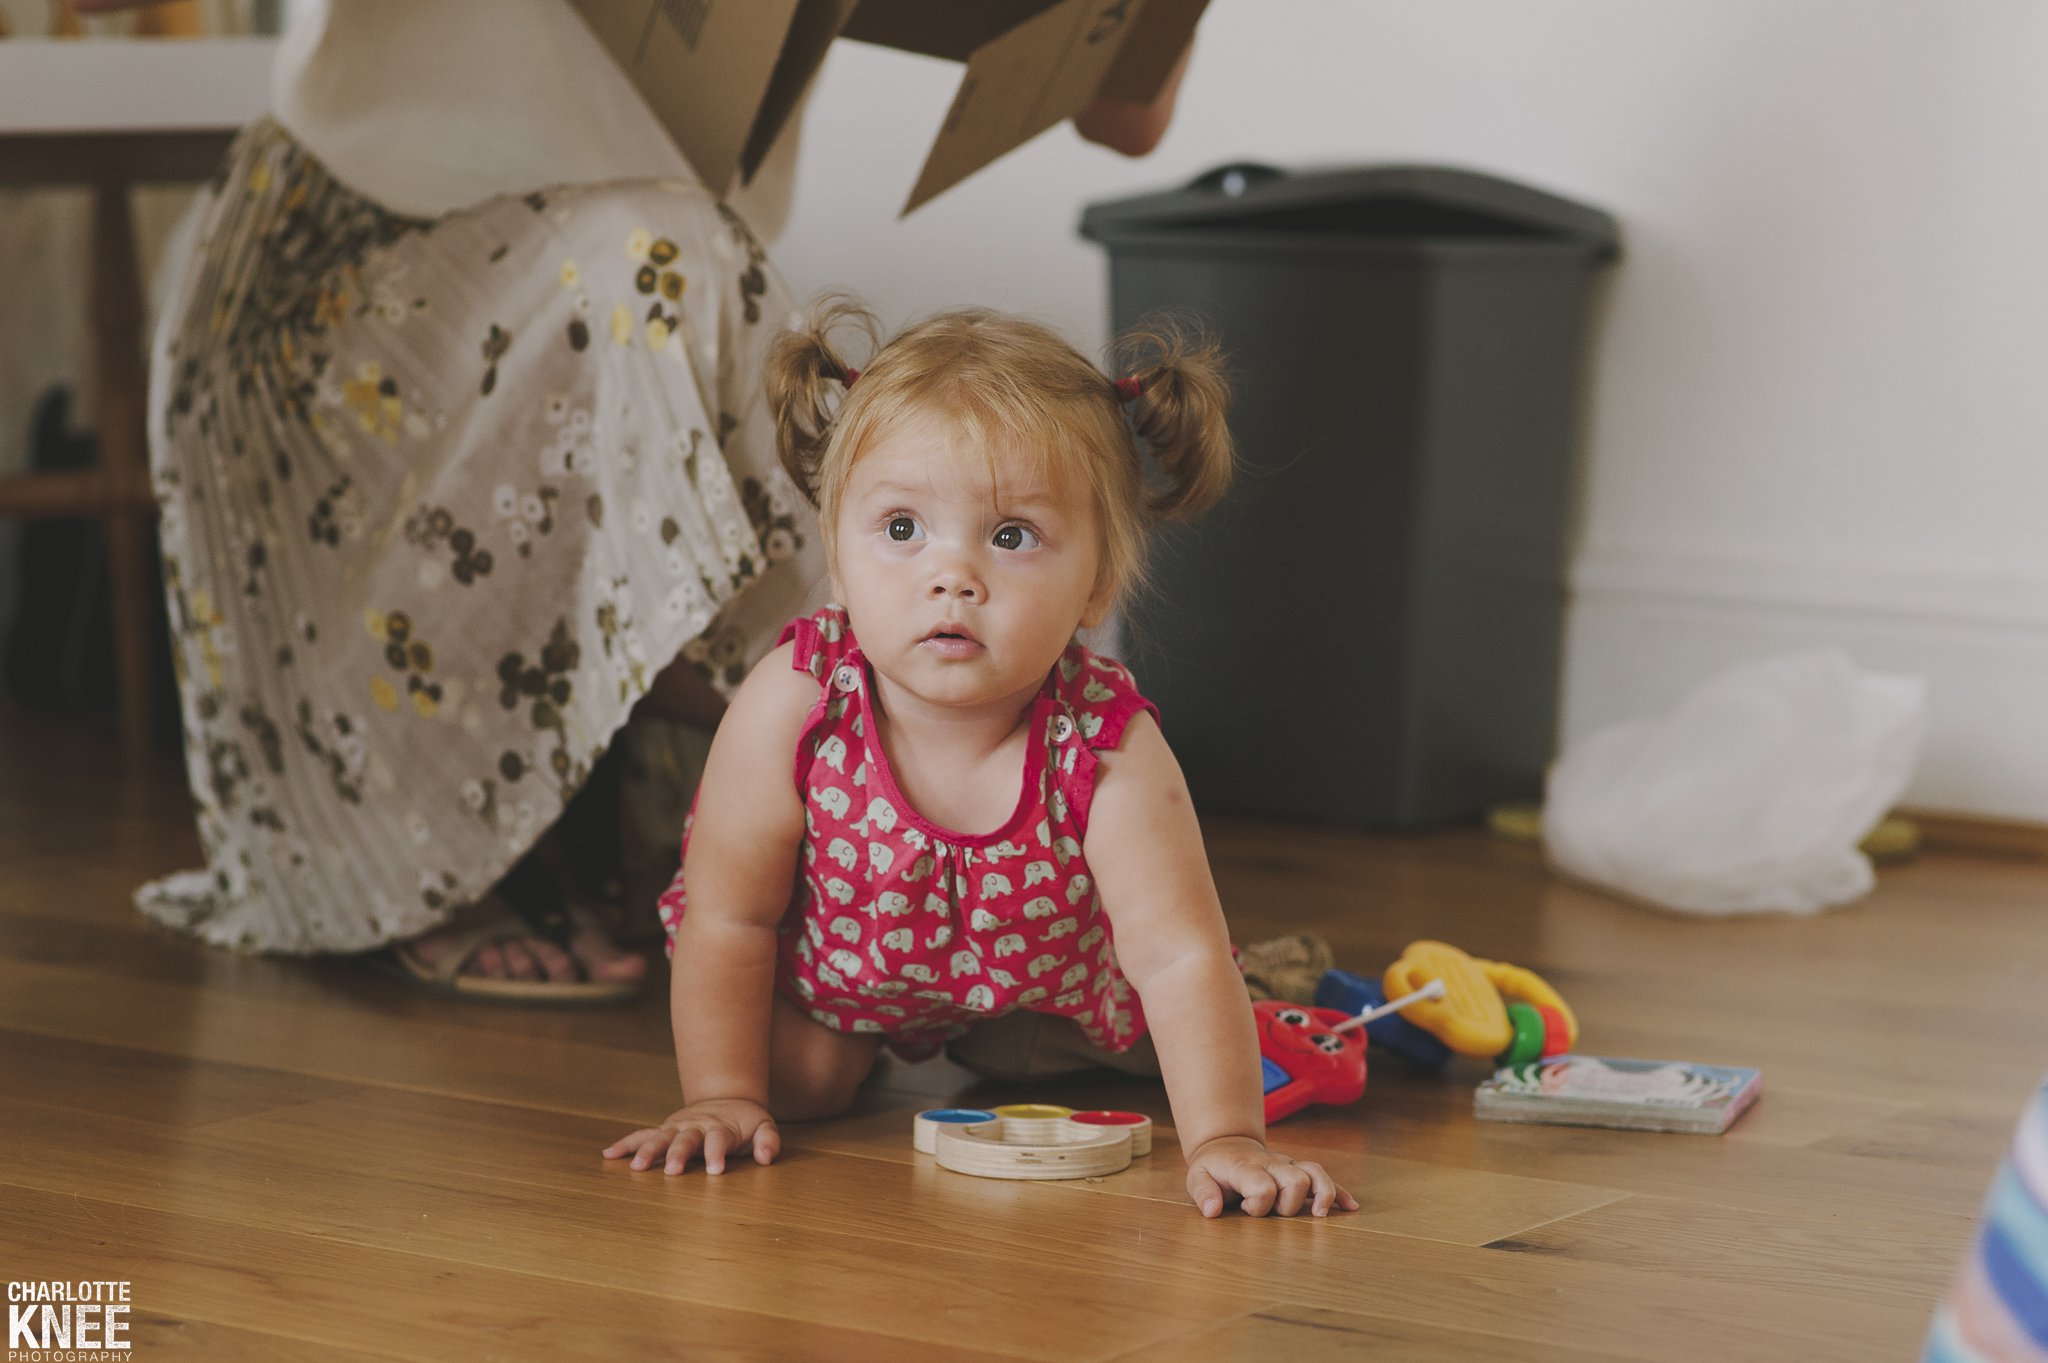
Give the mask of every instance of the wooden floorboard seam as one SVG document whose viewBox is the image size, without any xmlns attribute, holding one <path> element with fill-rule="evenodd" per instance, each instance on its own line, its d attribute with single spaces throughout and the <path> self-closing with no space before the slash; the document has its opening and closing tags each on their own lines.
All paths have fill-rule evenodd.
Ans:
<svg viewBox="0 0 2048 1363">
<path fill-rule="evenodd" d="M 1767 1075 L 1763 1104 L 1723 1139 L 1475 1123 L 1476 1060 L 1437 1080 L 1376 1064 L 1367 1102 L 1276 1126 L 1275 1147 L 1323 1163 L 1365 1202 L 1361 1215 L 1321 1221 L 1204 1220 L 1184 1203 L 1177 1141 L 1128 1174 L 1054 1193 L 943 1174 L 909 1148 L 910 1113 L 922 1107 L 1046 1101 L 1168 1112 L 1157 1083 L 990 1085 L 947 1063 L 883 1069 L 843 1119 L 784 1130 L 785 1159 L 715 1180 L 617 1168 L 598 1149 L 679 1103 L 663 989 L 629 1009 L 580 1014 L 469 1007 L 374 978 L 360 964 L 233 956 L 156 927 L 133 910 L 133 887 L 201 859 L 181 767 L 124 779 L 96 728 L 0 708 L 0 1092 L 0 1250 L 8 1275 L 133 1278 L 151 1358 L 218 1361 L 709 1356 L 733 1363 L 816 1357 L 866 1363 L 1073 1358 L 1098 1363 L 1335 1363 L 1367 1357 L 1413 1362 L 1806 1363 L 1914 1356 L 2044 1058 L 2048 1003 L 2033 965 L 2048 948 L 2048 867 L 1938 853 L 1882 869 L 1867 899 L 1826 915 L 1696 919 L 1653 914 L 1552 876 L 1538 854 L 1471 830 L 1369 835 L 1251 820 L 1204 820 L 1210 867 L 1238 938 L 1320 932 L 1347 969 L 1372 975 L 1424 937 L 1538 972 L 1572 1001 L 1590 1052 L 1756 1065 Z"/>
<path fill-rule="evenodd" d="M 1506 1234 L 1482 1243 L 1479 1248 L 1493 1248 L 1505 1242 L 1513 1241 L 1534 1231 L 1567 1222 L 1642 1195 L 1629 1192 L 1617 1192 L 1615 1196 L 1592 1206 L 1582 1207 L 1555 1217 L 1548 1218 L 1520 1227 Z"/>
<path fill-rule="evenodd" d="M 1172 1333 L 1154 1341 L 1128 1348 L 1120 1348 L 1110 1353 L 1093 1355 L 1083 1360 L 1078 1358 L 1074 1363 L 1117 1363 L 1121 1360 L 1139 1358 L 1176 1343 L 1194 1344 L 1243 1322 L 1259 1319 L 1263 1313 L 1272 1309 L 1278 1302 L 1262 1305 L 1225 1319 L 1198 1323 L 1185 1330 Z"/>
<path fill-rule="evenodd" d="M 290 1333 L 200 1312 L 181 1310 L 174 1313 L 152 1310 L 151 1315 L 154 1320 L 209 1325 L 247 1335 L 319 1349 L 344 1352 L 353 1357 L 388 1360 L 392 1363 L 445 1363 L 444 1359 L 432 1353 L 392 1352 L 385 1348 L 369 1348 L 353 1343 L 345 1344 L 320 1334 Z M 280 1351 L 275 1357 L 288 1358 L 289 1354 Z"/>
<path fill-rule="evenodd" d="M 663 1304 L 684 1307 L 704 1307 L 760 1319 L 765 1325 L 786 1318 L 717 1301 L 649 1291 L 615 1281 L 557 1271 L 544 1274 L 483 1260 L 417 1252 L 388 1242 L 296 1229 L 284 1229 L 143 1202 L 95 1198 L 23 1182 L 0 1172 L 0 1185 L 43 1197 L 66 1198 L 83 1208 L 92 1205 L 108 1209 L 132 1208 L 168 1218 L 219 1225 L 228 1230 L 251 1227 L 272 1236 L 376 1253 L 432 1265 L 455 1265 L 467 1270 L 532 1281 L 592 1288 Z M 229 1328 L 274 1336 L 279 1333 L 239 1321 L 181 1312 L 179 1316 Z M 955 1347 L 951 1341 L 893 1332 L 863 1331 L 936 1349 Z M 358 1346 L 319 1336 L 282 1336 L 326 1347 L 354 1349 Z M 442 1363 L 441 1356 L 431 1353 L 390 1355 L 375 1351 L 381 1355 L 419 1363 Z M 1038 1357 L 1032 1353 L 1019 1353 L 989 1345 L 988 1352 L 1029 1360 Z M 810 1321 L 824 1327 L 832 1322 Z"/>
<path fill-rule="evenodd" d="M 615 1123 L 636 1121 L 617 1113 L 534 1101 L 517 1101 L 501 1096 L 451 1090 L 424 1083 L 382 1080 L 315 1068 L 292 1068 L 241 1060 L 219 1060 L 200 1057 L 210 1064 L 369 1089 L 448 1099 L 504 1108 Z M 126 1040 L 114 1041 L 100 1036 L 54 1028 L 37 1028 L 14 1019 L 0 1029 L 0 1034 L 12 1033 L 158 1056 L 193 1058 L 189 1052 L 172 1045 L 142 1046 Z M 647 1125 L 644 1112 L 638 1120 L 641 1125 Z"/>
<path fill-rule="evenodd" d="M 1344 1333 L 1344 1327 L 1314 1320 L 1302 1319 L 1303 1315 L 1342 1314 L 1389 1326 L 1405 1326 L 1498 1345 L 1499 1353 L 1493 1356 L 1509 1363 L 1528 1352 L 1528 1340 L 1498 1331 L 1466 1324 L 1448 1326 L 1435 1322 L 1423 1322 L 1366 1310 L 1345 1310 L 1334 1312 L 1329 1308 L 1306 1303 L 1283 1300 L 1251 1316 L 1255 1319 L 1307 1329 Z M 1570 1349 L 1574 1363 L 1635 1363 L 1628 1356 L 1607 1351 L 1591 1351 L 1577 1345 L 1546 1347 Z M 1291 1308 L 1291 1314 L 1280 1314 L 1280 1308 Z"/>
</svg>

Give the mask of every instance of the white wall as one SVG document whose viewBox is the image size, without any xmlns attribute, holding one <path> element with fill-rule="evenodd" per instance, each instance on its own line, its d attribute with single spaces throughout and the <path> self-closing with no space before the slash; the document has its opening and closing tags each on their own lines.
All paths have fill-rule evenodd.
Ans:
<svg viewBox="0 0 2048 1363">
<path fill-rule="evenodd" d="M 2048 7 L 2030 0 L 1214 0 L 1169 140 L 1147 161 L 1127 162 L 1057 129 L 900 223 L 894 219 L 959 75 L 956 66 L 841 43 L 807 108 L 792 205 L 776 258 L 798 291 L 852 285 L 892 321 L 968 300 L 1033 312 L 1093 346 L 1105 327 L 1104 261 L 1072 228 L 1084 202 L 1175 183 L 1226 159 L 1293 164 L 1423 160 L 1467 164 L 1591 201 L 1617 214 L 1628 238 L 1600 341 L 1568 638 L 1565 733 L 1666 706 L 1714 665 L 1797 642 L 1840 641 L 1865 665 L 1918 672 L 1933 680 L 1934 729 L 1913 803 L 2048 820 L 2048 382 L 2048 82 Z"/>
</svg>

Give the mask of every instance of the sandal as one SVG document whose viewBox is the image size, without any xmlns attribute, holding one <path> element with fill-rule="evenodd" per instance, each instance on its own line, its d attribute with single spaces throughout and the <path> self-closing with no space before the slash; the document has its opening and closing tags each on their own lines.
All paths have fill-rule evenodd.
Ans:
<svg viewBox="0 0 2048 1363">
<path fill-rule="evenodd" d="M 461 973 L 483 947 L 527 937 L 539 937 L 552 942 L 580 964 L 569 942 L 579 933 L 604 931 L 597 918 L 583 906 L 563 902 L 547 874 L 529 862 L 521 864 L 499 884 L 499 895 L 513 911 L 512 916 L 479 927 L 461 936 L 430 963 L 408 941 L 393 944 L 384 956 L 393 972 L 410 983 L 433 992 L 473 1000 L 532 1006 L 602 1006 L 629 1003 L 637 998 L 645 986 L 645 977 L 633 980 L 562 980 L 509 978 Z"/>
</svg>

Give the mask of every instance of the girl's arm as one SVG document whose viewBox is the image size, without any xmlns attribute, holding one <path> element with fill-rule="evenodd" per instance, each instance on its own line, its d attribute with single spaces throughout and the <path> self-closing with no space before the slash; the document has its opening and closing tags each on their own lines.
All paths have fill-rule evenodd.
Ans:
<svg viewBox="0 0 2048 1363">
<path fill-rule="evenodd" d="M 1318 1164 L 1296 1162 L 1265 1148 L 1261 1070 L 1252 1011 L 1240 972 L 1232 960 L 1229 939 L 1184 778 L 1155 721 L 1145 713 L 1133 719 L 1118 750 L 1101 755 L 1083 851 L 1110 920 L 1118 963 L 1141 999 L 1188 1166 L 1188 1193 L 1207 1217 L 1221 1214 L 1226 1193 L 1237 1193 L 1247 1213 L 1354 1210 L 1358 1204 Z"/>
<path fill-rule="evenodd" d="M 689 901 L 676 937 L 672 971 L 671 1012 L 684 1105 L 658 1127 L 636 1132 L 606 1148 L 608 1159 L 632 1155 L 635 1168 L 664 1157 L 668 1172 L 680 1172 L 701 1149 L 707 1170 L 720 1171 L 727 1151 L 751 1142 L 757 1162 L 768 1163 L 779 1149 L 779 1136 L 769 1112 L 769 1043 L 778 924 L 790 905 L 804 826 L 803 808 L 792 779 L 797 743 L 819 689 L 814 679 L 790 666 L 794 644 L 784 644 L 762 660 L 744 682 L 716 732 L 700 786 L 685 867 Z"/>
</svg>

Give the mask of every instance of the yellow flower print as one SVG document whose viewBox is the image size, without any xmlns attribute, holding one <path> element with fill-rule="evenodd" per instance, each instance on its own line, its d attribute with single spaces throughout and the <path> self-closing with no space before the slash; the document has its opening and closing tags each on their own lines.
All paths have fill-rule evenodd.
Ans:
<svg viewBox="0 0 2048 1363">
<path fill-rule="evenodd" d="M 438 705 L 434 698 L 424 690 L 414 690 L 411 694 L 412 702 L 416 711 L 421 717 L 432 718 L 437 714 Z"/>
<path fill-rule="evenodd" d="M 616 304 L 612 312 L 610 322 L 612 336 L 616 344 L 623 346 L 630 346 L 632 342 L 633 328 L 632 314 L 624 304 Z"/>
<path fill-rule="evenodd" d="M 346 318 L 347 296 L 344 290 L 324 286 L 315 302 L 314 315 L 316 323 L 324 327 L 340 325 Z"/>
<path fill-rule="evenodd" d="M 562 288 L 574 288 L 579 284 L 581 279 L 579 267 L 574 259 L 565 259 L 562 264 L 559 277 Z"/>
<path fill-rule="evenodd" d="M 646 324 L 646 338 L 648 347 L 653 351 L 659 352 L 667 346 L 671 333 L 669 324 L 664 318 L 656 317 L 650 319 Z"/>
<path fill-rule="evenodd" d="M 370 690 L 373 701 L 381 709 L 388 712 L 394 711 L 398 700 L 396 688 L 386 679 L 378 675 L 370 680 Z"/>
<path fill-rule="evenodd" d="M 344 404 L 356 413 L 363 430 L 395 444 L 403 413 L 403 404 L 398 396 L 395 380 L 383 375 L 380 362 L 371 359 L 358 368 L 358 377 L 343 384 Z"/>
<path fill-rule="evenodd" d="M 258 163 L 249 174 L 247 183 L 250 190 L 254 193 L 260 194 L 268 191 L 272 183 L 272 174 L 268 163 Z"/>
<path fill-rule="evenodd" d="M 683 276 L 673 271 L 664 271 L 659 277 L 659 286 L 662 297 L 675 302 L 681 298 L 686 287 L 686 281 Z"/>
<path fill-rule="evenodd" d="M 635 228 L 627 237 L 625 247 L 627 256 L 634 261 L 646 261 L 655 241 L 650 231 L 643 228 Z"/>
<path fill-rule="evenodd" d="M 387 639 L 387 620 L 385 614 L 373 608 L 367 608 L 364 613 L 364 624 L 370 636 L 381 644 Z"/>
<path fill-rule="evenodd" d="M 202 659 L 212 685 L 218 687 L 222 682 L 222 671 L 220 655 L 215 643 L 214 630 L 225 622 L 212 602 L 209 594 L 203 589 L 196 589 L 188 599 L 187 604 L 191 619 L 198 627 Z"/>
</svg>

